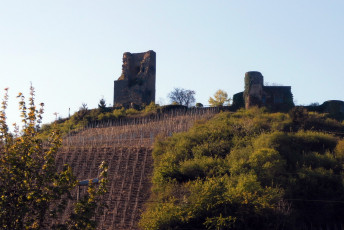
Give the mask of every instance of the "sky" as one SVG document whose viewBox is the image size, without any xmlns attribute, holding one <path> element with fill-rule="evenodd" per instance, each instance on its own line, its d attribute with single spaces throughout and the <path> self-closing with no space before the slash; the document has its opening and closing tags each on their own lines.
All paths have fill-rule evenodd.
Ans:
<svg viewBox="0 0 344 230">
<path fill-rule="evenodd" d="M 230 96 L 243 90 L 245 71 L 259 71 L 263 74 L 265 83 L 291 86 L 296 105 L 305 105 L 316 102 L 321 103 L 327 100 L 344 100 L 343 86 L 344 78 L 342 70 L 344 62 L 344 1 L 290 0 L 286 1 L 250 0 L 243 1 L 219 0 L 178 0 L 168 1 L 148 0 L 112 1 L 100 0 L 61 0 L 57 1 L 47 0 L 0 0 L 0 96 L 4 94 L 3 89 L 8 87 L 10 99 L 7 114 L 9 124 L 18 121 L 19 116 L 17 94 L 21 92 L 28 97 L 30 84 L 34 86 L 36 93 L 36 103 L 45 102 L 44 123 L 54 121 L 56 111 L 60 117 L 67 117 L 70 109 L 72 115 L 85 102 L 89 108 L 96 108 L 102 97 L 111 107 L 113 99 L 113 82 L 121 75 L 122 57 L 124 52 L 136 53 L 153 50 L 157 53 L 156 74 L 156 103 L 169 104 L 167 96 L 175 87 L 194 90 L 196 101 L 207 105 L 209 97 L 219 89 L 225 90 Z"/>
</svg>

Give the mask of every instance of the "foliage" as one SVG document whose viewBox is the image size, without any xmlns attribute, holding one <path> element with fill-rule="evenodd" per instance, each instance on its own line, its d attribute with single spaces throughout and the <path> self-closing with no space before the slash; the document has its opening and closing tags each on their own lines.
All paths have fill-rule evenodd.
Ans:
<svg viewBox="0 0 344 230">
<path fill-rule="evenodd" d="M 152 102 L 144 108 L 144 111 L 146 114 L 151 113 L 156 113 L 158 111 L 159 107 L 159 105 L 155 104 L 156 103 Z"/>
<path fill-rule="evenodd" d="M 296 131 L 297 130 L 318 130 L 332 132 L 344 132 L 343 125 L 338 121 L 330 118 L 329 114 L 320 113 L 314 112 L 309 112 L 303 107 L 295 107 L 289 111 L 289 116 L 291 117 L 292 121 L 293 122 L 291 127 L 290 128 Z"/>
<path fill-rule="evenodd" d="M 125 115 L 135 115 L 141 113 L 139 111 L 133 108 L 130 108 L 125 111 Z"/>
<path fill-rule="evenodd" d="M 210 105 L 214 107 L 222 106 L 226 105 L 225 106 L 230 104 L 230 100 L 231 100 L 228 96 L 227 92 L 224 91 L 220 89 L 216 91 L 214 95 L 214 99 L 213 97 L 210 97 L 208 101 Z"/>
<path fill-rule="evenodd" d="M 101 99 L 100 100 L 98 106 L 99 110 L 101 111 L 99 112 L 106 112 L 107 111 L 105 99 L 103 98 Z"/>
<path fill-rule="evenodd" d="M 76 113 L 77 119 L 81 119 L 87 114 L 88 110 L 87 104 L 86 103 L 82 103 L 82 106 L 80 107 L 78 112 Z"/>
<path fill-rule="evenodd" d="M 252 80 L 250 76 L 246 76 L 245 74 L 244 84 L 245 83 L 244 89 L 243 96 L 244 99 L 248 97 L 250 90 L 251 86 L 251 82 Z"/>
<path fill-rule="evenodd" d="M 203 108 L 204 107 L 202 103 L 196 103 L 195 106 L 197 108 Z"/>
<path fill-rule="evenodd" d="M 156 140 L 153 152 L 154 166 L 152 195 L 140 222 L 140 226 L 145 229 L 181 229 L 185 228 L 208 229 L 298 229 L 310 224 L 317 226 L 336 222 L 343 223 L 344 205 L 343 141 L 331 134 L 321 132 L 321 128 L 330 129 L 334 127 L 342 131 L 344 125 L 317 114 L 301 110 L 301 115 L 296 120 L 293 114 L 279 113 L 268 113 L 263 109 L 254 108 L 249 110 L 240 110 L 234 113 L 221 113 L 208 121 L 199 122 L 186 133 L 175 134 L 171 137 Z M 301 123 L 305 124 L 302 129 L 296 127 Z M 316 132 L 311 124 L 318 124 Z"/>
<path fill-rule="evenodd" d="M 344 163 L 344 139 L 343 139 L 339 141 L 338 142 L 338 143 L 335 149 L 335 155 L 337 159 L 342 160 L 340 161 Z"/>
<path fill-rule="evenodd" d="M 89 125 L 97 124 L 106 122 L 119 120 L 123 118 L 127 118 L 152 115 L 151 114 L 163 112 L 160 106 L 153 102 L 146 106 L 141 110 L 137 110 L 133 108 L 125 109 L 124 107 L 116 108 L 112 108 L 106 107 L 105 100 L 101 99 L 97 109 L 88 109 L 87 105 L 83 103 L 77 112 L 73 114 L 70 118 L 60 119 L 53 123 L 49 124 L 44 124 L 39 130 L 39 135 L 42 139 L 47 140 L 51 131 L 55 128 L 60 131 L 61 135 L 65 135 L 70 133 L 77 132 Z"/>
<path fill-rule="evenodd" d="M 195 101 L 194 94 L 195 96 L 195 91 L 191 90 L 187 90 L 182 88 L 174 88 L 174 90 L 168 94 L 168 96 L 172 104 L 174 102 L 180 105 L 184 105 L 188 107 L 192 105 Z"/>
<path fill-rule="evenodd" d="M 100 199 L 107 191 L 106 184 L 108 183 L 107 176 L 108 167 L 106 163 L 103 162 L 99 167 L 101 171 L 100 176 L 100 181 L 98 186 L 90 180 L 87 192 L 85 196 L 83 197 L 75 204 L 74 209 L 70 216 L 70 218 L 67 222 L 66 226 L 60 226 L 60 229 L 83 230 L 87 230 L 96 229 L 97 223 L 95 219 L 96 213 L 99 208 L 105 208 L 105 203 Z"/>
<path fill-rule="evenodd" d="M 57 130 L 52 131 L 48 140 L 44 142 L 38 136 L 38 129 L 42 119 L 43 109 L 43 102 L 38 110 L 34 102 L 34 90 L 32 86 L 28 106 L 21 92 L 18 96 L 20 100 L 19 105 L 23 124 L 19 132 L 19 127 L 15 126 L 15 134 L 10 133 L 6 121 L 6 112 L 8 96 L 7 89 L 2 104 L 2 110 L 0 113 L 0 220 L 0 229 L 43 229 L 52 228 L 53 219 L 59 217 L 66 207 L 67 202 L 71 197 L 70 192 L 76 186 L 77 181 L 73 175 L 70 167 L 66 164 L 61 172 L 56 171 L 55 159 L 58 149 L 61 144 L 61 138 Z M 94 205 L 86 211 L 79 211 L 78 216 L 85 218 L 81 223 L 86 223 L 85 217 L 92 217 L 98 205 Z M 101 192 L 97 193 L 105 186 L 106 178 L 104 178 L 97 192 L 89 191 L 88 196 L 93 196 L 93 199 L 99 199 Z M 61 229 L 82 229 L 66 224 L 60 223 Z M 93 200 L 88 200 L 83 203 L 87 205 L 91 204 Z"/>
</svg>

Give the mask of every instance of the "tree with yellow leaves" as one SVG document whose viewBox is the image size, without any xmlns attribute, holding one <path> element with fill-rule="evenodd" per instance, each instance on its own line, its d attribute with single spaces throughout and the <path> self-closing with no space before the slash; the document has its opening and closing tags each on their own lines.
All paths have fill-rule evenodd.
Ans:
<svg viewBox="0 0 344 230">
<path fill-rule="evenodd" d="M 213 107 L 224 106 L 229 105 L 231 100 L 228 96 L 227 92 L 224 91 L 220 89 L 216 91 L 214 95 L 214 99 L 213 97 L 210 97 L 208 101 L 211 106 Z"/>
<path fill-rule="evenodd" d="M 58 172 L 56 167 L 55 160 L 58 149 L 61 145 L 61 138 L 57 129 L 52 132 L 48 141 L 44 142 L 40 139 L 38 134 L 39 126 L 42 121 L 43 108 L 44 104 L 40 104 L 40 108 L 38 110 L 34 102 L 35 89 L 31 86 L 29 102 L 27 107 L 24 95 L 20 93 L 17 97 L 20 99 L 19 108 L 21 112 L 22 124 L 21 131 L 16 124 L 14 133 L 10 133 L 6 120 L 6 111 L 8 100 L 8 89 L 5 89 L 5 94 L 2 104 L 2 109 L 0 112 L 0 229 L 49 229 L 53 228 L 60 229 L 95 229 L 96 224 L 89 215 L 94 214 L 97 207 L 97 199 L 106 192 L 106 175 L 107 167 L 103 163 L 102 170 L 102 177 L 97 188 L 90 184 L 89 191 L 86 195 L 90 199 L 82 199 L 75 204 L 75 208 L 70 217 L 70 220 L 65 223 L 59 223 L 58 226 L 54 226 L 53 218 L 56 218 L 65 210 L 67 202 L 71 197 L 71 190 L 75 188 L 78 182 L 73 175 L 70 167 L 67 164 L 62 171 Z"/>
</svg>

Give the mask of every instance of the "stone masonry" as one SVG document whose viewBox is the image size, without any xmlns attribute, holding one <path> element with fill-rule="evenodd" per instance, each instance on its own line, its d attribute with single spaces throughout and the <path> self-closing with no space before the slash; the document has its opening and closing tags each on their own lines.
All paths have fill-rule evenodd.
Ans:
<svg viewBox="0 0 344 230">
<path fill-rule="evenodd" d="M 134 106 L 140 106 L 144 104 L 147 105 L 155 101 L 155 94 L 156 72 L 156 53 L 150 49 L 149 51 L 142 53 L 131 53 L 127 52 L 123 54 L 123 58 L 122 73 L 118 80 L 114 81 L 114 99 L 113 103 L 114 107 L 123 106 L 127 108 Z"/>
<path fill-rule="evenodd" d="M 245 108 L 247 109 L 254 106 L 258 106 L 259 107 L 264 106 L 274 111 L 287 111 L 294 106 L 293 100 L 293 96 L 291 92 L 291 86 L 264 86 L 263 76 L 260 72 L 256 71 L 250 71 L 245 74 L 245 88 L 244 95 Z"/>
</svg>

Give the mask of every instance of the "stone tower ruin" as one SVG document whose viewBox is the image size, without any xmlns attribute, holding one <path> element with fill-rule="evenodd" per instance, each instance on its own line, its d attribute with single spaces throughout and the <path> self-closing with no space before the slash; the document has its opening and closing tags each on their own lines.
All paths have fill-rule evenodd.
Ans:
<svg viewBox="0 0 344 230">
<path fill-rule="evenodd" d="M 122 73 L 118 80 L 114 80 L 114 99 L 113 103 L 114 107 L 123 106 L 127 108 L 133 106 L 142 106 L 143 104 L 147 105 L 155 101 L 155 94 L 156 72 L 156 53 L 150 49 L 149 51 L 142 53 L 131 53 L 127 52 L 123 54 L 123 58 Z"/>
<path fill-rule="evenodd" d="M 245 72 L 245 89 L 243 95 L 244 96 L 245 108 L 248 109 L 254 106 L 258 106 L 259 107 L 264 106 L 268 108 L 272 111 L 287 111 L 294 106 L 293 100 L 293 96 L 291 92 L 291 86 L 264 86 L 264 81 L 263 76 L 260 72 L 256 71 Z"/>
<path fill-rule="evenodd" d="M 263 86 L 263 77 L 261 73 L 256 71 L 245 72 L 245 89 L 244 93 L 245 101 L 245 108 L 247 109 L 252 106 L 261 106 L 262 102 Z"/>
</svg>

